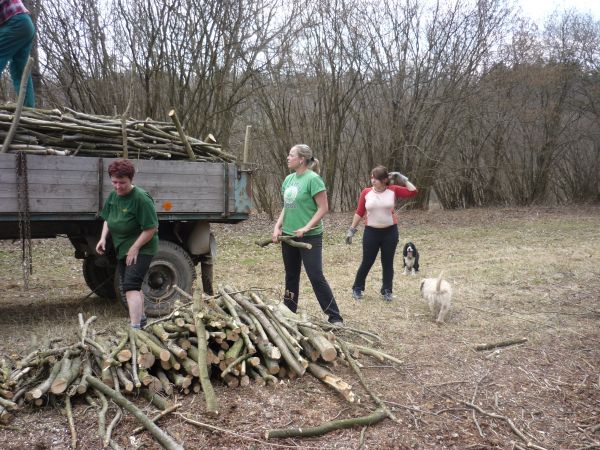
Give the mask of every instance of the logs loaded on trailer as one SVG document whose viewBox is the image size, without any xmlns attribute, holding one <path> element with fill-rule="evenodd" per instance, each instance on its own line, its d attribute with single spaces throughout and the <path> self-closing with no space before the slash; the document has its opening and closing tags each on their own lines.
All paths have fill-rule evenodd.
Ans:
<svg viewBox="0 0 600 450">
<path fill-rule="evenodd" d="M 7 146 L 2 148 L 0 152 L 66 156 L 91 156 L 112 158 L 127 157 L 135 159 L 188 159 L 207 162 L 233 162 L 236 158 L 222 149 L 216 142 L 213 136 L 209 134 L 206 139 L 202 140 L 185 135 L 174 109 L 169 114 L 173 122 L 163 122 L 150 119 L 138 120 L 87 114 L 66 108 L 62 111 L 58 109 L 48 110 L 25 108 L 17 119 L 16 131 Z M 4 142 L 15 119 L 15 107 L 8 105 L 0 105 L 0 140 Z"/>
<path fill-rule="evenodd" d="M 280 302 L 267 301 L 258 291 L 240 291 L 230 286 L 219 286 L 217 295 L 205 296 L 197 289 L 192 296 L 182 291 L 185 302 L 179 304 L 169 315 L 153 321 L 142 330 L 130 329 L 120 332 L 98 332 L 93 328 L 95 317 L 85 318 L 79 314 L 79 333 L 69 345 L 56 345 L 37 350 L 22 358 L 0 358 L 0 423 L 8 423 L 19 408 L 63 403 L 67 412 L 73 443 L 77 440 L 76 425 L 70 412 L 72 403 L 80 399 L 97 408 L 100 437 L 106 446 L 115 444 L 117 415 L 107 426 L 107 402 L 113 402 L 130 413 L 166 448 L 183 448 L 169 434 L 161 429 L 135 405 L 134 398 L 140 396 L 149 400 L 159 409 L 170 412 L 178 407 L 170 401 L 179 395 L 201 393 L 205 397 L 206 413 L 215 416 L 219 414 L 219 404 L 213 383 L 234 387 L 247 385 L 252 382 L 262 386 L 277 384 L 281 378 L 298 378 L 309 372 L 350 403 L 357 402 L 357 396 L 351 385 L 332 372 L 340 361 L 358 371 L 355 357 L 364 354 L 397 364 L 402 361 L 371 348 L 340 340 L 339 333 L 360 335 L 374 343 L 378 336 L 369 333 L 324 323 L 315 323 L 290 311 Z M 378 405 L 375 422 L 392 415 L 370 391 L 360 376 L 364 387 Z M 266 433 L 267 438 L 287 435 L 285 431 L 277 430 Z M 339 426 L 350 426 L 354 422 L 350 419 Z M 329 424 L 323 430 L 336 429 Z M 356 418 L 359 425 L 365 419 Z"/>
<path fill-rule="evenodd" d="M 66 236 L 73 247 L 75 258 L 82 260 L 84 280 L 93 294 L 126 302 L 117 271 L 117 254 L 110 241 L 104 254 L 99 256 L 95 248 L 101 234 L 103 223 L 100 216 L 108 197 L 113 190 L 108 168 L 115 158 L 129 158 L 135 166 L 135 182 L 153 197 L 158 220 L 159 246 L 142 287 L 148 317 L 155 317 L 169 313 L 180 295 L 173 289 L 174 284 L 191 294 L 198 267 L 205 292 L 213 294 L 213 267 L 216 257 L 216 239 L 210 228 L 212 223 L 235 224 L 248 219 L 252 208 L 252 171 L 245 160 L 240 163 L 209 134 L 204 140 L 185 135 L 182 121 L 173 110 L 168 115 L 170 120 L 162 122 L 150 119 L 136 120 L 127 116 L 115 117 L 93 115 L 68 109 L 46 110 L 0 105 L 0 178 L 2 185 L 0 192 L 0 240 L 21 239 L 24 250 L 22 254 L 23 285 L 27 286 L 33 263 L 31 240 Z"/>
</svg>

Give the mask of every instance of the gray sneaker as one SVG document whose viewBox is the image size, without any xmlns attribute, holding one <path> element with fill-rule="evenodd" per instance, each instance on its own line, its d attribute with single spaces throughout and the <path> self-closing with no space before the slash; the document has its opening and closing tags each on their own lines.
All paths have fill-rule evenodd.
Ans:
<svg viewBox="0 0 600 450">
<path fill-rule="evenodd" d="M 353 287 L 352 298 L 355 300 L 359 300 L 363 298 L 363 292 L 359 289 L 354 289 Z"/>
<path fill-rule="evenodd" d="M 386 288 L 382 294 L 382 299 L 387 302 L 391 302 L 393 299 L 393 294 L 391 290 L 387 290 Z"/>
</svg>

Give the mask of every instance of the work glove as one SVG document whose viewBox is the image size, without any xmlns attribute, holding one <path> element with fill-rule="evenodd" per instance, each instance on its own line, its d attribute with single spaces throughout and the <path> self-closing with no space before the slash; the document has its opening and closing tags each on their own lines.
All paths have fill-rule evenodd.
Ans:
<svg viewBox="0 0 600 450">
<path fill-rule="evenodd" d="M 345 241 L 348 245 L 352 244 L 352 239 L 354 235 L 357 231 L 357 228 L 350 227 L 347 232 L 346 235 Z"/>
<path fill-rule="evenodd" d="M 388 177 L 390 181 L 390 184 L 393 184 L 401 186 L 406 186 L 407 181 L 408 183 L 408 178 L 404 175 L 399 172 L 389 172 Z"/>
</svg>

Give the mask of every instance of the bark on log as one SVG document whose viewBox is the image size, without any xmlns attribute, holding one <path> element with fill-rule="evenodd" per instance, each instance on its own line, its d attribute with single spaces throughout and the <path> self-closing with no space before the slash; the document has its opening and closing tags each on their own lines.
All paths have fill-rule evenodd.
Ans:
<svg viewBox="0 0 600 450">
<path fill-rule="evenodd" d="M 47 379 L 34 388 L 29 391 L 25 395 L 26 400 L 32 400 L 41 398 L 50 388 L 61 368 L 60 364 L 55 364 L 52 369 Z"/>
<path fill-rule="evenodd" d="M 153 353 L 150 352 L 147 347 L 141 348 L 143 347 L 138 345 L 139 354 L 137 360 L 138 365 L 142 368 L 148 369 L 152 367 L 156 361 L 156 358 Z M 141 344 L 143 341 L 139 340 L 139 343 L 136 337 L 136 343 Z"/>
<path fill-rule="evenodd" d="M 155 424 L 139 409 L 123 396 L 112 389 L 105 385 L 95 378 L 91 376 L 87 376 L 87 382 L 96 389 L 112 399 L 116 404 L 124 408 L 131 413 L 134 417 L 140 421 L 143 425 L 158 441 L 162 446 L 168 450 L 184 450 L 184 447 L 178 443 L 164 431 Z"/>
<path fill-rule="evenodd" d="M 74 422 L 72 410 L 71 401 L 69 395 L 65 399 L 65 410 L 67 415 L 69 427 L 71 435 L 71 448 L 76 450 L 77 446 L 77 434 Z"/>
<path fill-rule="evenodd" d="M 7 411 L 5 407 L 0 406 L 0 424 L 8 424 L 12 419 L 12 414 Z"/>
<path fill-rule="evenodd" d="M 140 392 L 140 396 L 147 400 L 157 408 L 161 410 L 166 410 L 172 406 L 170 402 L 166 399 L 160 395 L 151 392 L 146 389 L 142 389 L 138 392 Z"/>
<path fill-rule="evenodd" d="M 116 370 L 117 376 L 120 382 L 123 386 L 125 390 L 126 391 L 130 393 L 133 392 L 134 387 L 134 383 L 128 378 L 125 372 L 122 367 L 117 367 Z"/>
<path fill-rule="evenodd" d="M 133 328 L 129 328 L 128 331 L 130 347 L 131 352 L 132 370 L 131 369 L 132 374 L 133 382 L 136 388 L 141 387 L 141 383 L 138 376 L 137 363 L 138 365 L 137 354 L 137 347 L 134 330 Z"/>
<path fill-rule="evenodd" d="M 480 344 L 475 346 L 475 351 L 481 351 L 510 346 L 524 343 L 528 341 L 528 339 L 524 337 L 520 338 L 517 338 L 505 340 L 493 343 Z"/>
<path fill-rule="evenodd" d="M 309 363 L 308 369 L 311 374 L 324 383 L 330 386 L 344 397 L 348 402 L 352 403 L 355 401 L 356 397 L 352 390 L 352 386 L 337 376 L 331 373 L 324 368 L 314 363 Z"/>
<path fill-rule="evenodd" d="M 5 399 L 0 397 L 0 406 L 4 408 L 9 411 L 16 410 L 18 407 L 18 405 L 10 400 Z"/>
<path fill-rule="evenodd" d="M 160 419 L 165 416 L 178 409 L 181 405 L 182 404 L 178 403 L 167 408 L 152 418 L 150 420 L 155 423 Z M 141 433 L 144 429 L 143 425 L 133 430 L 131 434 L 134 435 Z"/>
<path fill-rule="evenodd" d="M 232 316 L 239 326 L 242 324 L 241 320 L 235 309 L 236 303 L 234 299 L 226 292 L 222 289 L 219 289 L 219 293 L 222 294 L 225 305 Z M 245 344 L 247 352 L 251 354 L 256 353 L 256 349 L 250 339 L 246 330 L 242 329 L 240 331 Z"/>
<path fill-rule="evenodd" d="M 328 422 L 316 427 L 307 427 L 283 429 L 275 429 L 266 431 L 265 434 L 266 439 L 279 438 L 307 437 L 320 436 L 335 430 L 353 427 L 356 426 L 366 426 L 375 424 L 386 418 L 387 414 L 382 410 L 378 409 L 368 416 L 363 416 L 355 418 L 337 420 Z"/>
<path fill-rule="evenodd" d="M 50 390 L 54 395 L 59 394 L 64 392 L 70 384 L 72 382 L 79 376 L 82 361 L 80 357 L 76 357 L 71 360 L 65 357 L 61 363 L 61 370 L 52 384 Z"/>
<path fill-rule="evenodd" d="M 129 339 L 129 338 L 128 334 L 124 333 L 123 334 L 120 341 L 117 345 L 112 351 L 109 355 L 109 358 L 114 360 L 115 359 L 116 359 L 118 354 L 124 349 Z"/>
<path fill-rule="evenodd" d="M 279 236 L 277 240 L 281 243 L 285 243 L 293 247 L 298 248 L 311 249 L 312 245 L 308 243 L 295 241 L 293 236 Z M 255 241 L 256 244 L 263 248 L 270 244 L 273 244 L 272 238 L 266 238 L 264 239 Z"/>
<path fill-rule="evenodd" d="M 157 358 L 162 361 L 169 361 L 172 355 L 169 350 L 156 343 L 145 331 L 141 330 L 135 330 L 136 337 L 140 339 Z"/>
<path fill-rule="evenodd" d="M 202 305 L 202 293 L 196 290 L 193 296 L 193 312 L 198 340 L 198 356 L 197 363 L 199 370 L 199 376 L 206 403 L 208 413 L 216 415 L 219 413 L 218 408 L 218 404 L 214 390 L 210 380 L 210 376 L 208 370 L 206 360 L 208 344 L 206 338 L 206 330 L 203 321 L 201 317 L 201 313 L 204 309 Z"/>
<path fill-rule="evenodd" d="M 301 333 L 306 336 L 311 344 L 318 352 L 321 358 L 325 361 L 329 362 L 334 361 L 337 357 L 337 351 L 333 343 L 322 334 L 311 328 L 304 326 L 299 325 L 298 328 Z"/>
<path fill-rule="evenodd" d="M 386 360 L 400 365 L 404 364 L 404 362 L 390 355 L 369 347 L 366 347 L 361 345 L 350 343 L 346 343 L 349 348 L 361 354 L 372 356 L 382 362 Z"/>
<path fill-rule="evenodd" d="M 171 396 L 173 392 L 173 385 L 168 378 L 165 372 L 161 370 L 157 370 L 156 373 L 157 378 L 159 379 L 162 384 L 162 389 L 166 395 Z"/>
<path fill-rule="evenodd" d="M 88 385 L 85 377 L 92 374 L 92 368 L 90 360 L 89 355 L 86 354 L 84 355 L 82 376 L 81 380 L 77 386 L 76 392 L 81 395 L 86 393 Z"/>
<path fill-rule="evenodd" d="M 168 114 L 171 118 L 176 127 L 176 128 L 188 154 L 189 160 L 195 161 L 196 157 L 186 136 L 184 132 L 176 112 L 173 108 Z"/>
<path fill-rule="evenodd" d="M 348 346 L 341 340 L 337 340 L 348 362 L 358 377 L 363 387 L 369 394 L 382 411 L 384 411 L 389 418 L 398 423 L 398 420 L 389 409 L 377 395 L 373 392 L 367 384 L 361 371 L 356 362 L 350 353 Z"/>
<path fill-rule="evenodd" d="M 287 345 L 281 336 L 277 332 L 265 315 L 254 305 L 250 302 L 242 298 L 233 297 L 246 311 L 254 315 L 259 321 L 271 339 L 277 346 L 281 352 L 283 357 L 293 371 L 294 370 L 300 377 L 304 374 L 306 369 L 301 365 L 291 353 Z"/>
</svg>

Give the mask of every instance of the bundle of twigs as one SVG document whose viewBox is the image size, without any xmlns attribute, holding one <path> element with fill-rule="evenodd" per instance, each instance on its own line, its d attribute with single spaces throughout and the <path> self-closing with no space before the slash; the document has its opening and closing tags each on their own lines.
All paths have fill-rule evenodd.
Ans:
<svg viewBox="0 0 600 450">
<path fill-rule="evenodd" d="M 185 135 L 174 110 L 168 113 L 173 122 L 159 122 L 149 118 L 142 120 L 86 114 L 66 108 L 62 111 L 57 109 L 48 110 L 25 108 L 15 119 L 15 107 L 10 105 L 0 105 L 0 143 L 8 136 L 12 123 L 17 121 L 16 131 L 5 151 L 66 156 L 71 155 L 105 157 L 128 157 L 138 159 L 187 159 L 211 162 L 231 162 L 235 160 L 234 156 L 225 152 L 215 141 L 211 134 L 205 141 Z"/>
<path fill-rule="evenodd" d="M 330 371 L 336 359 L 354 365 L 353 359 L 362 352 L 379 359 L 400 363 L 397 359 L 370 348 L 339 340 L 331 331 L 341 328 L 331 325 L 314 323 L 291 312 L 281 303 L 267 302 L 255 291 L 239 291 L 229 286 L 220 286 L 215 297 L 205 297 L 197 290 L 193 297 L 187 295 L 188 303 L 177 307 L 170 315 L 150 323 L 142 330 L 129 329 L 113 337 L 103 336 L 92 329 L 93 316 L 86 320 L 79 314 L 79 335 L 76 342 L 63 347 L 38 350 L 13 363 L 6 359 L 0 360 L 0 422 L 9 421 L 12 412 L 23 404 L 42 405 L 64 401 L 69 415 L 71 398 L 80 397 L 98 406 L 101 437 L 106 446 L 112 443 L 112 432 L 118 418 L 106 427 L 107 397 L 119 406 L 128 410 L 167 448 L 179 448 L 177 443 L 158 427 L 124 396 L 143 395 L 164 411 L 175 409 L 164 397 L 173 398 L 178 394 L 203 393 L 208 413 L 218 414 L 219 408 L 212 384 L 215 380 L 228 386 L 235 387 L 253 382 L 263 385 L 276 383 L 278 378 L 301 376 L 308 372 L 332 388 L 351 403 L 357 398 L 350 385 Z M 356 330 L 369 339 L 376 339 L 376 335 Z"/>
</svg>

